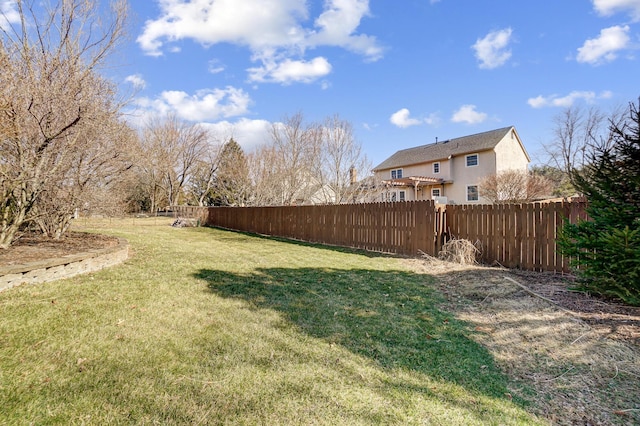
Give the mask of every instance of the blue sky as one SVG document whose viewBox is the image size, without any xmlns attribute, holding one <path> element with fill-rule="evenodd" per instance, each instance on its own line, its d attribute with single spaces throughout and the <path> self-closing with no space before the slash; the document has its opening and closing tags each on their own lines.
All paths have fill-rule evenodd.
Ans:
<svg viewBox="0 0 640 426">
<path fill-rule="evenodd" d="M 130 41 L 118 59 L 120 66 L 110 71 L 125 91 L 137 90 L 133 101 L 140 119 L 154 113 L 172 112 L 189 121 L 205 123 L 223 137 L 232 134 L 247 151 L 264 141 L 269 124 L 301 111 L 309 122 L 337 114 L 353 124 L 357 138 L 374 166 L 399 149 L 512 125 L 516 127 L 534 162 L 543 161 L 541 144 L 550 141 L 554 117 L 568 106 L 599 107 L 606 111 L 640 97 L 640 0 L 313 0 L 130 0 L 133 18 Z"/>
</svg>

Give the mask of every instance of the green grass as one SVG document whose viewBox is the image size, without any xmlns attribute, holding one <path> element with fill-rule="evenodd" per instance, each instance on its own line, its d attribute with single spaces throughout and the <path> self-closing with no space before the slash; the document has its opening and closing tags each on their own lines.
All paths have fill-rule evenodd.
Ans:
<svg viewBox="0 0 640 426">
<path fill-rule="evenodd" d="M 509 395 L 507 378 L 497 369 L 490 354 L 473 340 L 473 329 L 437 308 L 442 299 L 432 288 L 433 278 L 406 270 L 398 259 L 360 252 L 276 240 L 206 228 L 173 229 L 160 219 L 84 223 L 98 231 L 128 238 L 132 257 L 121 265 L 92 274 L 42 285 L 21 286 L 0 294 L 0 424 L 437 424 L 544 424 L 526 411 L 525 401 L 517 395 Z"/>
</svg>

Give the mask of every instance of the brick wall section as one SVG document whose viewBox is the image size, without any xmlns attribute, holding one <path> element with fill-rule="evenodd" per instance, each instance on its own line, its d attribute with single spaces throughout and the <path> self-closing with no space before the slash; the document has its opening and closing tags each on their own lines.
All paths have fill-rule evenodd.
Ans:
<svg viewBox="0 0 640 426">
<path fill-rule="evenodd" d="M 77 275 L 92 272 L 121 263 L 128 258 L 129 250 L 128 241 L 119 238 L 118 245 L 108 248 L 92 250 L 84 253 L 71 255 L 58 258 L 5 267 L 0 267 L 0 291 L 22 284 L 31 284 L 47 282 L 65 278 L 69 278 Z"/>
</svg>

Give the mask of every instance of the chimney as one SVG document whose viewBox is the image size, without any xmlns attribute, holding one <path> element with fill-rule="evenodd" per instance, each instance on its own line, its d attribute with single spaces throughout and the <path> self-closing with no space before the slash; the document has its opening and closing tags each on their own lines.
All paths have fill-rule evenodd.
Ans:
<svg viewBox="0 0 640 426">
<path fill-rule="evenodd" d="M 353 185 L 357 183 L 357 172 L 355 167 L 353 166 L 349 169 L 350 175 L 350 183 Z"/>
</svg>

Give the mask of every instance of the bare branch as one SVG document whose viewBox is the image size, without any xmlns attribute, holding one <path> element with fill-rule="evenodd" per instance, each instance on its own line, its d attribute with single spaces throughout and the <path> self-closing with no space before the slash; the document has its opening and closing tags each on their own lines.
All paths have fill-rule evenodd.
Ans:
<svg viewBox="0 0 640 426">
<path fill-rule="evenodd" d="M 533 201 L 551 193 L 552 187 L 551 182 L 543 176 L 530 174 L 526 172 L 517 170 L 509 170 L 487 176 L 479 184 L 479 194 L 493 203 L 520 203 Z"/>
</svg>

